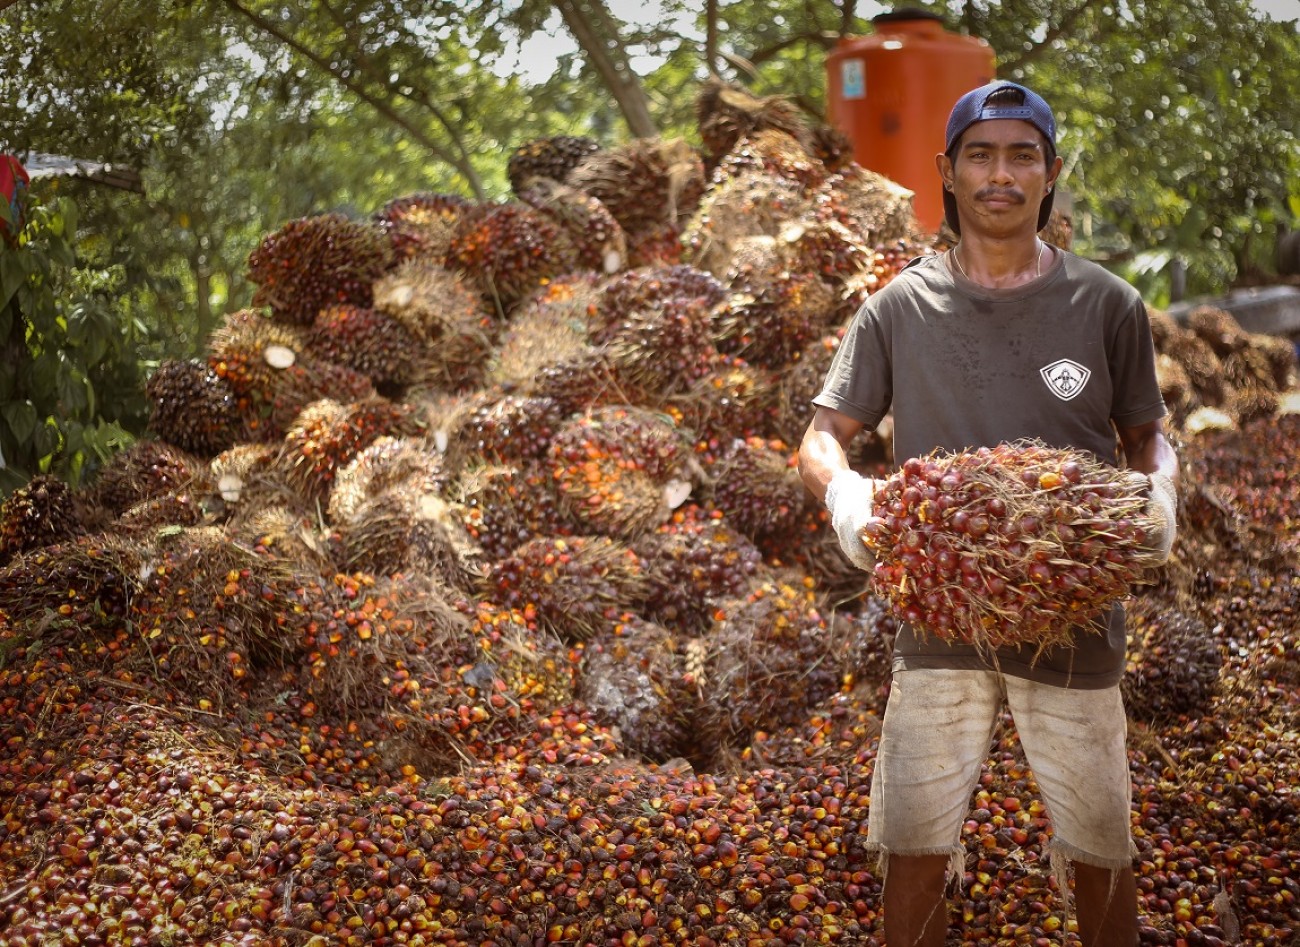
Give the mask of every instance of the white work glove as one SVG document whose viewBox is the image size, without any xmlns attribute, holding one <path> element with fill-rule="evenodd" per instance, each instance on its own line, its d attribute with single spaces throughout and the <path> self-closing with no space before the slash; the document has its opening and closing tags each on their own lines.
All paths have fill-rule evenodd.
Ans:
<svg viewBox="0 0 1300 947">
<path fill-rule="evenodd" d="M 1126 477 L 1147 490 L 1148 499 L 1143 511 L 1143 517 L 1152 520 L 1155 525 L 1145 540 L 1144 545 L 1151 554 L 1153 565 L 1160 565 L 1168 560 L 1176 534 L 1177 496 L 1176 488 L 1171 478 L 1158 472 L 1149 474 L 1136 471 L 1126 471 Z"/>
<path fill-rule="evenodd" d="M 879 482 L 865 477 L 850 469 L 844 469 L 833 476 L 826 490 L 825 503 L 842 550 L 849 560 L 861 570 L 872 571 L 876 559 L 861 538 L 861 530 L 873 517 L 873 498 Z"/>
</svg>

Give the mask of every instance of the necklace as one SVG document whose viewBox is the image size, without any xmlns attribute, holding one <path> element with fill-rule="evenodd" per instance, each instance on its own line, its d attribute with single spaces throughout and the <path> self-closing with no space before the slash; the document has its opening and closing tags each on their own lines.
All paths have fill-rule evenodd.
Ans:
<svg viewBox="0 0 1300 947">
<path fill-rule="evenodd" d="M 1035 256 L 1035 271 L 1034 278 L 1036 279 L 1041 276 L 1041 264 L 1043 252 L 1045 245 L 1040 238 L 1035 237 L 1037 249 Z M 969 281 L 973 282 L 964 269 L 957 253 L 957 247 L 954 247 L 950 253 L 950 255 L 962 276 Z"/>
</svg>

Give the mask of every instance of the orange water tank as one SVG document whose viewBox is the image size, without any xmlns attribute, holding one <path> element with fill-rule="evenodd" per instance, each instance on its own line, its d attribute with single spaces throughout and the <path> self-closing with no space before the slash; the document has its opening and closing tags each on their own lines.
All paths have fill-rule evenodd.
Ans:
<svg viewBox="0 0 1300 947">
<path fill-rule="evenodd" d="M 940 17 L 923 11 L 902 10 L 872 18 L 874 33 L 864 37 L 842 39 L 826 60 L 829 117 L 832 123 L 850 137 L 857 163 L 892 179 L 915 193 L 914 207 L 919 224 L 936 233 L 944 219 L 940 181 L 933 157 L 942 150 L 948 113 L 960 95 L 995 78 L 995 55 L 987 41 L 946 30 Z"/>
</svg>

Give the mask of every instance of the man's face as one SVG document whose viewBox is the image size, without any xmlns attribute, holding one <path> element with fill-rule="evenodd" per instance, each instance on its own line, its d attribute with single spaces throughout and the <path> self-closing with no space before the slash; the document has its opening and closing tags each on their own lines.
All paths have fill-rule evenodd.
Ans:
<svg viewBox="0 0 1300 947">
<path fill-rule="evenodd" d="M 1060 169 L 1061 160 L 1058 156 L 1049 166 L 1047 142 L 1031 123 L 1013 119 L 995 119 L 976 123 L 965 131 L 951 160 L 945 155 L 939 155 L 938 164 L 946 186 L 951 186 L 957 204 L 963 235 L 969 231 L 996 236 L 1035 232 L 1040 205 Z"/>
</svg>

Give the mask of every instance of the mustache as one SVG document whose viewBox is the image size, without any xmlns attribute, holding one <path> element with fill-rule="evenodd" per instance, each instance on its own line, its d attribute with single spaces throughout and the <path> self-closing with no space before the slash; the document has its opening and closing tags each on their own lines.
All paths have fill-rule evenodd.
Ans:
<svg viewBox="0 0 1300 947">
<path fill-rule="evenodd" d="M 1002 200 L 1023 204 L 1025 200 L 1024 194 L 1018 190 L 993 187 L 987 187 L 978 190 L 975 195 L 975 200 L 987 200 L 991 199 Z"/>
</svg>

